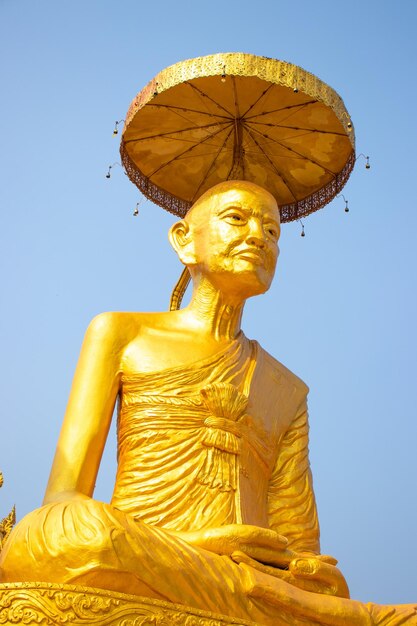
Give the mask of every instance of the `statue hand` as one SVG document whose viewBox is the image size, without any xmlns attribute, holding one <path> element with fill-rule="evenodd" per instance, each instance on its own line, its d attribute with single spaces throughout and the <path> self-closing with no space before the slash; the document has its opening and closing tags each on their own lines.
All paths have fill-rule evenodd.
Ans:
<svg viewBox="0 0 417 626">
<path fill-rule="evenodd" d="M 287 567 L 297 554 L 287 548 L 287 539 L 270 529 L 241 524 L 231 524 L 212 529 L 190 532 L 173 532 L 173 534 L 190 544 L 221 555 L 231 556 L 237 551 L 247 556 L 249 559 L 281 567 Z"/>
<path fill-rule="evenodd" d="M 250 558 L 243 552 L 238 551 L 232 554 L 232 559 L 238 563 L 244 563 L 262 572 L 286 581 L 286 582 L 306 591 L 346 598 L 350 597 L 347 584 L 341 572 L 336 566 L 337 560 L 332 557 L 325 555 L 317 555 L 310 553 L 299 553 L 294 556 L 289 564 L 288 569 L 280 569 L 266 565 Z"/>
<path fill-rule="evenodd" d="M 289 566 L 289 572 L 293 575 L 295 580 L 305 584 L 305 589 L 325 594 L 348 598 L 350 597 L 349 590 L 346 581 L 341 572 L 336 566 L 337 560 L 325 555 L 301 554 L 292 560 Z M 311 585 L 311 589 L 307 588 Z"/>
</svg>

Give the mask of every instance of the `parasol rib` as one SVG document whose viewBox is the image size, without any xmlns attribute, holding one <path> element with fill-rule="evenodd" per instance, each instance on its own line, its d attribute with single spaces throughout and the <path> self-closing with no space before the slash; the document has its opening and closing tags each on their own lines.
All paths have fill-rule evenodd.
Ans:
<svg viewBox="0 0 417 626">
<path fill-rule="evenodd" d="M 180 119 L 185 120 L 190 123 L 195 123 L 195 120 L 191 119 L 189 116 L 191 112 L 187 115 L 184 114 L 184 110 L 183 107 L 175 107 L 177 108 L 170 107 L 170 113 L 175 115 L 179 117 Z"/>
<path fill-rule="evenodd" d="M 196 113 L 202 115 L 207 115 L 211 117 L 218 117 L 224 119 L 230 119 L 230 116 L 227 116 L 209 112 L 210 111 L 203 111 L 195 109 L 191 109 L 187 107 L 177 106 L 165 104 L 159 104 L 150 102 L 145 106 L 150 107 L 155 107 L 168 108 L 168 109 L 184 111 L 192 113 Z"/>
<path fill-rule="evenodd" d="M 346 133 L 324 130 L 315 129 L 300 127 L 289 126 L 281 124 L 276 124 L 263 122 L 251 121 L 250 124 L 268 126 L 274 128 L 282 128 L 294 130 L 298 130 L 307 131 L 311 133 L 329 134 L 339 136 L 346 137 Z"/>
<path fill-rule="evenodd" d="M 336 177 L 336 174 L 330 170 L 320 163 L 309 157 L 285 145 L 279 141 L 261 132 L 255 128 L 252 129 L 264 138 L 269 140 L 279 145 L 283 148 L 291 152 L 321 168 L 333 177 Z"/>
<path fill-rule="evenodd" d="M 199 93 L 202 97 L 206 98 L 222 110 L 226 112 L 228 116 L 233 118 L 233 114 L 224 107 L 210 96 L 201 90 L 190 82 L 187 81 L 186 84 Z"/>
<path fill-rule="evenodd" d="M 226 129 L 223 128 L 213 133 L 212 133 L 205 138 L 198 142 L 193 145 L 171 159 L 166 162 L 162 164 L 155 170 L 146 177 L 150 178 L 173 162 L 181 158 L 185 154 L 191 151 L 197 147 L 201 145 L 207 141 Z"/>
<path fill-rule="evenodd" d="M 293 197 L 296 202 L 297 198 L 291 187 L 282 174 L 276 167 L 275 165 L 263 148 L 256 140 L 253 136 L 249 128 L 245 125 L 246 131 L 270 164 L 275 172 L 278 176 L 283 182 Z"/>
<path fill-rule="evenodd" d="M 270 114 L 291 109 L 303 107 L 310 105 L 315 104 L 319 101 L 316 100 L 311 100 L 313 101 L 308 101 L 306 102 L 287 106 L 267 111 L 247 117 L 245 115 L 245 121 L 249 121 L 257 117 L 259 117 Z"/>
<path fill-rule="evenodd" d="M 273 86 L 274 85 L 269 85 L 260 95 L 245 112 L 242 116 L 244 118 L 246 118 L 247 114 L 256 106 L 267 93 Z"/>
<path fill-rule="evenodd" d="M 211 107 L 210 109 L 209 104 L 207 101 L 207 97 L 205 100 L 199 91 L 197 89 L 197 97 L 201 104 L 208 114 L 212 113 Z M 191 83 L 187 82 L 185 83 L 188 87 L 192 87 Z M 196 95 L 193 91 L 193 97 Z M 230 115 L 226 118 L 230 119 Z"/>
<path fill-rule="evenodd" d="M 287 120 L 292 116 L 298 113 L 304 108 L 309 105 L 307 104 L 303 104 L 298 111 L 293 111 L 288 114 L 288 115 L 281 120 L 280 120 L 279 124 L 286 121 Z"/>
<path fill-rule="evenodd" d="M 211 148 L 217 148 L 214 150 L 210 150 L 206 151 L 205 149 L 203 156 L 202 154 L 196 156 L 189 152 L 178 156 L 176 160 L 179 161 L 185 161 L 191 159 L 202 159 L 207 160 L 205 159 L 210 158 L 217 154 L 219 146 L 218 144 L 215 146 L 211 144 L 204 144 L 207 146 Z M 229 152 L 229 150 L 225 150 L 225 152 Z"/>
<path fill-rule="evenodd" d="M 233 131 L 233 126 L 229 132 L 224 141 L 203 177 L 196 190 L 191 200 L 192 203 L 194 203 L 196 197 L 201 188 L 204 184 L 208 177 L 222 151 L 230 137 Z"/>
<path fill-rule="evenodd" d="M 286 137 L 281 138 L 280 141 L 289 141 L 303 137 L 309 135 L 311 135 L 311 132 L 305 132 L 297 134 L 296 134 Z M 275 140 L 276 143 L 278 143 L 278 140 Z M 257 131 L 255 130 L 257 129 L 253 128 L 254 131 Z M 284 145 L 283 147 L 286 149 L 286 148 Z M 272 137 L 271 140 L 272 141 L 273 141 Z M 278 156 L 280 155 L 275 155 Z"/>
<path fill-rule="evenodd" d="M 143 141 L 151 139 L 166 137 L 170 135 L 183 133 L 198 130 L 210 128 L 214 126 L 218 126 L 232 123 L 229 121 L 224 122 L 215 122 L 211 124 L 204 125 L 194 126 L 184 129 L 169 131 L 150 136 L 134 138 L 125 140 L 124 144 Z M 173 139 L 177 139 L 174 136 Z"/>
</svg>

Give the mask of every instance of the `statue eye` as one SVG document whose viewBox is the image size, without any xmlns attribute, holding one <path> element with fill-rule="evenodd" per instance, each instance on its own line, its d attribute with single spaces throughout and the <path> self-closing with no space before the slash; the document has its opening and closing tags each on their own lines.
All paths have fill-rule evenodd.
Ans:
<svg viewBox="0 0 417 626">
<path fill-rule="evenodd" d="M 274 239 L 278 239 L 278 233 L 276 229 L 272 227 L 267 227 L 267 229 L 266 229 L 269 235 Z"/>
<path fill-rule="evenodd" d="M 246 221 L 243 215 L 239 213 L 235 212 L 231 212 L 225 215 L 226 221 L 227 221 L 231 224 L 237 225 L 241 225 L 245 223 Z"/>
</svg>

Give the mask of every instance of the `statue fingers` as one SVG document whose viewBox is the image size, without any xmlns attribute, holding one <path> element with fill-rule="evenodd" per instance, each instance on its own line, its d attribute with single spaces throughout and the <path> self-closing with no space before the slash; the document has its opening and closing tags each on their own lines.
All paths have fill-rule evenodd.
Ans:
<svg viewBox="0 0 417 626">
<path fill-rule="evenodd" d="M 268 565 L 279 568 L 284 569 L 288 569 L 290 563 L 297 554 L 288 549 L 274 550 L 261 550 L 260 548 L 259 553 L 255 554 L 255 558 Z"/>
<path fill-rule="evenodd" d="M 217 528 L 204 531 L 204 535 L 209 539 L 214 539 L 218 541 L 223 541 L 232 546 L 237 550 L 246 546 L 250 549 L 262 550 L 271 552 L 287 550 L 288 541 L 287 538 L 270 529 L 250 525 L 240 524 L 232 524 Z M 292 553 L 294 557 L 296 553 Z"/>
<path fill-rule="evenodd" d="M 268 565 L 284 569 L 288 569 L 290 563 L 296 555 L 293 551 L 283 548 L 279 549 L 250 544 L 245 545 L 240 545 L 238 549 L 240 551 L 256 561 Z"/>
<path fill-rule="evenodd" d="M 243 525 L 231 525 L 234 531 L 241 541 L 245 542 L 252 545 L 256 545 L 264 548 L 277 549 L 285 549 L 288 544 L 288 539 L 275 531 L 270 529 L 249 525 L 241 524 Z"/>
<path fill-rule="evenodd" d="M 287 569 L 282 569 L 270 566 L 258 561 L 242 551 L 234 551 L 231 556 L 232 560 L 238 564 L 243 564 L 248 565 L 253 568 L 265 574 L 271 575 L 291 583 L 294 577 Z"/>
<path fill-rule="evenodd" d="M 320 555 L 322 554 L 315 556 L 321 561 L 329 564 L 335 566 L 338 564 L 338 560 L 332 556 L 328 555 Z"/>
<path fill-rule="evenodd" d="M 316 556 L 298 556 L 289 563 L 289 570 L 295 578 L 314 581 L 322 587 L 321 593 L 347 598 L 350 597 L 348 586 L 342 574 L 338 568 Z"/>
<path fill-rule="evenodd" d="M 302 551 L 298 552 L 298 557 L 314 558 L 334 566 L 338 564 L 338 560 L 332 556 L 331 555 L 319 554 L 309 551 Z"/>
<path fill-rule="evenodd" d="M 283 567 L 288 567 L 289 563 L 297 554 L 287 548 L 288 540 L 272 530 L 248 525 L 232 524 L 217 528 L 191 532 L 171 532 L 176 536 L 191 544 L 221 555 L 230 555 L 235 551 L 240 550 L 255 559 L 264 562 Z"/>
<path fill-rule="evenodd" d="M 310 592 L 330 595 L 334 595 L 331 588 L 318 580 L 298 577 L 294 576 L 294 574 L 287 569 L 283 569 L 269 566 L 259 562 L 240 551 L 236 551 L 231 556 L 232 560 L 239 564 L 245 564 L 262 573 L 284 581 L 289 584 L 301 590 Z"/>
</svg>

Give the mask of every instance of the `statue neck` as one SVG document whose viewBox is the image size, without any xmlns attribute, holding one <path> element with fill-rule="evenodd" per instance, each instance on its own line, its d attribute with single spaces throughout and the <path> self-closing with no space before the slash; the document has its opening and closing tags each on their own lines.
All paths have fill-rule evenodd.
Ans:
<svg viewBox="0 0 417 626">
<path fill-rule="evenodd" d="M 191 302 L 186 309 L 187 314 L 190 318 L 190 323 L 201 332 L 209 335 L 218 341 L 235 339 L 241 330 L 241 321 L 245 300 L 236 298 L 221 292 L 216 288 L 205 278 L 201 278 L 194 286 Z"/>
</svg>

